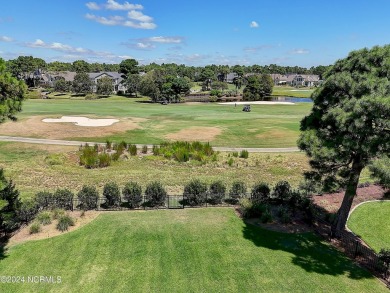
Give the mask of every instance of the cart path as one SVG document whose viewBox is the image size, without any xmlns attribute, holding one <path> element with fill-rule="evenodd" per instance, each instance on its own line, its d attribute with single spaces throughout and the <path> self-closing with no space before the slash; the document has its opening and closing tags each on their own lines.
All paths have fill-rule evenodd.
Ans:
<svg viewBox="0 0 390 293">
<path fill-rule="evenodd" d="M 30 138 L 26 137 L 4 136 L 0 136 L 0 141 L 9 142 L 15 142 L 35 144 L 52 145 L 74 146 L 78 146 L 83 145 L 86 143 L 90 145 L 98 144 L 105 145 L 105 143 L 90 142 L 80 141 L 56 140 L 52 139 Z M 290 152 L 299 152 L 299 149 L 297 147 L 277 148 L 256 148 L 234 147 L 212 147 L 216 151 L 229 152 L 245 150 L 249 152 L 256 153 L 269 153 Z M 136 144 L 137 148 L 141 148 L 144 144 Z M 147 146 L 152 149 L 153 145 L 148 145 Z"/>
</svg>

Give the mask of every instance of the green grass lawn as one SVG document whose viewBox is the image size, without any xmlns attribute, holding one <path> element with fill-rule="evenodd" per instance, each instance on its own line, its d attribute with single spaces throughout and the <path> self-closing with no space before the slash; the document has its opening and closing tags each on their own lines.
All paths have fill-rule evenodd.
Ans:
<svg viewBox="0 0 390 293">
<path fill-rule="evenodd" d="M 374 202 L 366 203 L 356 208 L 351 215 L 348 221 L 347 225 L 354 233 L 358 235 L 372 248 L 377 252 L 384 248 L 390 249 L 390 221 L 389 217 L 390 213 L 390 201 L 383 201 L 381 202 Z"/>
<path fill-rule="evenodd" d="M 244 223 L 237 217 L 232 209 L 211 208 L 205 209 L 166 210 L 143 212 L 119 212 L 102 214 L 91 223 L 73 232 L 48 239 L 29 242 L 11 247 L 0 261 L 0 275 L 31 276 L 61 276 L 61 284 L 0 284 L 0 291 L 9 293 L 16 292 L 379 292 L 388 292 L 384 285 L 363 269 L 355 265 L 339 252 L 323 242 L 312 233 L 302 234 L 286 234 L 268 231 Z"/>
<path fill-rule="evenodd" d="M 314 90 L 313 88 L 309 88 L 303 87 L 305 88 L 300 88 L 280 86 L 274 86 L 272 94 L 274 96 L 280 96 L 299 97 L 306 98 L 310 97 Z"/>
<path fill-rule="evenodd" d="M 39 116 L 44 117 L 64 115 L 86 115 L 98 117 L 139 118 L 146 119 L 139 123 L 139 128 L 105 136 L 86 138 L 81 134 L 77 137 L 66 137 L 69 139 L 80 140 L 84 139 L 88 141 L 94 140 L 104 142 L 107 138 L 116 141 L 125 140 L 132 143 L 147 144 L 157 144 L 167 140 L 167 135 L 195 127 L 201 127 L 216 128 L 220 130 L 220 134 L 209 140 L 215 146 L 250 147 L 291 147 L 296 146 L 296 141 L 299 135 L 299 124 L 301 119 L 308 114 L 312 106 L 312 103 L 299 103 L 295 105 L 253 105 L 250 113 L 243 112 L 241 107 L 234 107 L 234 105 L 220 105 L 215 103 L 203 104 L 172 104 L 165 106 L 158 104 L 143 103 L 146 99 L 138 99 L 113 96 L 107 99 L 93 100 L 71 100 L 67 99 L 61 100 L 27 100 L 23 105 L 23 112 L 18 115 L 20 122 L 32 116 Z M 0 125 L 0 135 L 4 135 L 1 130 Z"/>
</svg>

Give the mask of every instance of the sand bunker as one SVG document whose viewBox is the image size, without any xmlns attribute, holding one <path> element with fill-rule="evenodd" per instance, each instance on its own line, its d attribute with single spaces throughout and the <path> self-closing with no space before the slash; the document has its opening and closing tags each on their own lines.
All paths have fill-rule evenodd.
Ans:
<svg viewBox="0 0 390 293">
<path fill-rule="evenodd" d="M 78 126 L 91 127 L 98 127 L 109 126 L 117 122 L 119 122 L 119 120 L 115 119 L 91 119 L 86 117 L 66 116 L 62 116 L 62 117 L 57 119 L 47 118 L 42 120 L 43 122 L 50 123 L 73 123 Z"/>
<path fill-rule="evenodd" d="M 216 127 L 190 127 L 192 128 L 183 129 L 178 132 L 169 134 L 165 136 L 166 138 L 170 140 L 183 141 L 199 141 L 206 142 L 214 140 L 216 136 L 218 136 L 222 132 L 220 128 Z"/>
<path fill-rule="evenodd" d="M 89 126 L 80 127 L 74 123 L 46 123 L 42 121 L 48 117 L 38 116 L 34 116 L 26 119 L 21 119 L 16 122 L 10 121 L 0 124 L 0 135 L 20 136 L 55 139 L 60 139 L 96 137 L 106 136 L 142 128 L 139 124 L 148 120 L 147 119 L 135 117 L 122 117 L 120 121 L 108 126 L 101 127 Z"/>
</svg>

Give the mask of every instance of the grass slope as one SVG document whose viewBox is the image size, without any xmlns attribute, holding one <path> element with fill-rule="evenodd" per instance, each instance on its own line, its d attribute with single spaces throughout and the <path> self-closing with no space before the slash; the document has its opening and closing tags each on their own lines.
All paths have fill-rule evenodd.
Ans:
<svg viewBox="0 0 390 293">
<path fill-rule="evenodd" d="M 37 115 L 45 117 L 64 115 L 92 115 L 98 117 L 115 117 L 122 118 L 131 117 L 148 119 L 140 124 L 141 128 L 106 136 L 92 138 L 74 137 L 69 136 L 69 139 L 92 141 L 104 141 L 108 138 L 115 141 L 126 140 L 132 143 L 149 144 L 157 144 L 167 140 L 166 135 L 178 132 L 183 129 L 194 127 L 217 127 L 223 132 L 210 142 L 215 146 L 256 147 L 288 147 L 295 146 L 299 133 L 299 122 L 311 109 L 312 103 L 302 103 L 294 105 L 253 105 L 251 113 L 242 112 L 242 107 L 235 107 L 231 105 L 207 104 L 173 104 L 166 106 L 158 104 L 143 103 L 146 99 L 132 99 L 114 96 L 107 99 L 93 100 L 27 100 L 23 106 L 23 112 L 17 116 L 22 120 Z"/>
<path fill-rule="evenodd" d="M 379 252 L 381 248 L 385 248 L 390 249 L 390 221 L 389 217 L 390 213 L 390 201 L 384 201 L 380 202 L 370 202 L 361 205 L 354 210 L 349 219 L 347 225 L 354 233 L 358 235 L 371 247 L 376 251 Z"/>
<path fill-rule="evenodd" d="M 366 271 L 356 266 L 339 252 L 320 241 L 317 236 L 310 234 L 292 235 L 268 231 L 245 224 L 235 215 L 232 209 L 189 209 L 177 211 L 124 212 L 108 213 L 100 216 L 90 224 L 76 231 L 50 239 L 31 242 L 11 247 L 0 263 L 0 275 L 26 275 L 61 276 L 62 284 L 0 284 L 2 292 L 162 292 L 372 292 L 388 292 L 384 285 L 374 278 Z"/>
<path fill-rule="evenodd" d="M 151 181 L 160 180 L 171 194 L 182 193 L 184 184 L 193 178 L 198 178 L 208 183 L 221 179 L 229 187 L 234 180 L 242 180 L 250 187 L 260 179 L 273 184 L 281 180 L 287 180 L 296 186 L 302 178 L 302 170 L 308 169 L 307 159 L 303 153 L 265 154 L 257 153 L 251 153 L 248 159 L 234 158 L 234 164 L 230 167 L 227 163 L 229 154 L 223 153 L 219 154 L 217 162 L 212 162 L 202 165 L 195 161 L 180 163 L 152 156 L 142 157 L 131 157 L 127 160 L 113 163 L 111 167 L 100 169 L 86 169 L 78 164 L 78 147 L 45 146 L 30 144 L 0 142 L 0 167 L 4 168 L 8 177 L 13 179 L 23 198 L 32 197 L 37 191 L 48 190 L 53 191 L 57 188 L 69 188 L 75 192 L 79 191 L 84 184 L 90 184 L 98 187 L 101 192 L 104 184 L 110 181 L 115 181 L 122 187 L 130 180 L 134 180 L 140 183 L 144 188 Z"/>
</svg>

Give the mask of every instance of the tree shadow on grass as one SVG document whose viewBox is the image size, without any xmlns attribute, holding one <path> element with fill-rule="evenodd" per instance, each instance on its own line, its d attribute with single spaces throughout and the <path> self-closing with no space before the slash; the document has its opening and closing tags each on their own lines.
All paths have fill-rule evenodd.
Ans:
<svg viewBox="0 0 390 293">
<path fill-rule="evenodd" d="M 348 258 L 334 248 L 320 240 L 318 236 L 312 233 L 292 234 L 282 233 L 266 230 L 246 222 L 243 231 L 244 238 L 252 241 L 256 246 L 266 248 L 272 250 L 281 250 L 293 254 L 292 261 L 293 264 L 299 266 L 309 273 L 313 273 L 336 276 L 345 274 L 352 279 L 356 279 L 373 278 L 372 274 L 356 265 Z"/>
<path fill-rule="evenodd" d="M 1 261 L 7 257 L 6 253 L 7 251 L 7 247 L 6 247 L 9 240 L 9 237 L 3 236 L 1 237 L 0 238 L 0 261 Z"/>
</svg>

